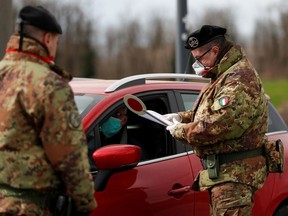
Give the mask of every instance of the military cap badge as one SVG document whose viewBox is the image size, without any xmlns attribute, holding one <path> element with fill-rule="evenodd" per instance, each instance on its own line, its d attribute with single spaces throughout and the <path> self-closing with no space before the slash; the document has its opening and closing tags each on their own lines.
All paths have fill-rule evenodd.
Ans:
<svg viewBox="0 0 288 216">
<path fill-rule="evenodd" d="M 199 43 L 197 38 L 193 37 L 190 37 L 188 40 L 188 42 L 191 48 L 192 47 L 193 48 L 198 46 Z"/>
</svg>

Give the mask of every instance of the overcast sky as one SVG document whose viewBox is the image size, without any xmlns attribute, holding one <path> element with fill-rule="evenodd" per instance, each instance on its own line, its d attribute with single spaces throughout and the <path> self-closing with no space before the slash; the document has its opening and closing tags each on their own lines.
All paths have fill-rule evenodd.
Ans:
<svg viewBox="0 0 288 216">
<path fill-rule="evenodd" d="M 92 0 L 88 0 L 90 13 L 94 16 L 98 24 L 105 27 L 111 25 L 117 25 L 121 24 L 121 17 L 127 19 L 138 18 L 141 22 L 145 22 L 151 13 L 158 13 L 168 19 L 176 20 L 177 0 Z M 271 17 L 276 19 L 278 14 L 274 11 L 279 11 L 279 7 L 282 8 L 284 4 L 287 11 L 288 5 L 288 0 L 187 0 L 188 15 L 189 19 L 188 22 L 192 22 L 194 16 L 198 17 L 209 8 L 221 8 L 231 10 L 234 14 L 237 27 L 244 35 L 249 35 L 252 31 L 254 27 L 256 19 Z"/>
</svg>

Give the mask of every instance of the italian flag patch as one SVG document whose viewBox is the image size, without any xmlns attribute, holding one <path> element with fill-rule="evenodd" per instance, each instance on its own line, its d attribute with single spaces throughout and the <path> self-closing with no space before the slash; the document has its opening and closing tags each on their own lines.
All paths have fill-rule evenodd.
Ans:
<svg viewBox="0 0 288 216">
<path fill-rule="evenodd" d="M 222 106 L 226 106 L 227 105 L 229 101 L 229 97 L 227 96 L 223 97 L 219 99 L 219 104 Z"/>
</svg>

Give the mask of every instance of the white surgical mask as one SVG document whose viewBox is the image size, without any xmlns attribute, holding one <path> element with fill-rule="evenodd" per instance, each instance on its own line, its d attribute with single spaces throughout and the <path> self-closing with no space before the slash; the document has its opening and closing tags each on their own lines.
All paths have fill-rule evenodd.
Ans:
<svg viewBox="0 0 288 216">
<path fill-rule="evenodd" d="M 209 67 L 205 67 L 200 61 L 196 60 L 192 65 L 192 67 L 197 75 L 199 75 L 204 76 L 209 69 L 210 69 Z"/>
</svg>

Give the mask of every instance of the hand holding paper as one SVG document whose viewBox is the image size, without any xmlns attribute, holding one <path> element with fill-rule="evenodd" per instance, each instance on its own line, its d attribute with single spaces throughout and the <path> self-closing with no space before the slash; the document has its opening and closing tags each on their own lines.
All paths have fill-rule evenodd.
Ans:
<svg viewBox="0 0 288 216">
<path fill-rule="evenodd" d="M 174 119 L 178 121 L 178 122 L 182 122 L 182 119 L 180 115 L 176 113 L 171 113 L 163 115 L 166 119 L 172 122 L 173 120 Z"/>
<path fill-rule="evenodd" d="M 177 128 L 181 123 L 174 118 L 173 119 L 173 124 L 166 127 L 166 131 L 167 129 L 173 137 L 175 131 Z"/>
</svg>

